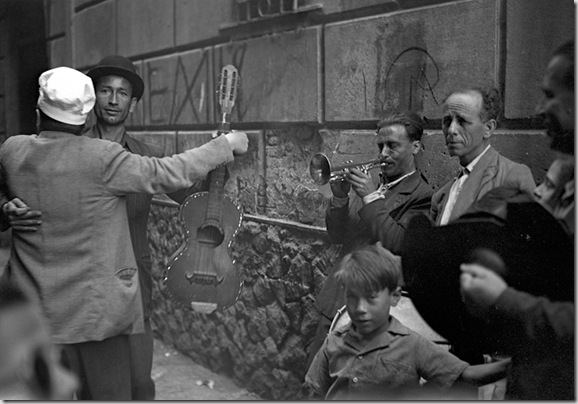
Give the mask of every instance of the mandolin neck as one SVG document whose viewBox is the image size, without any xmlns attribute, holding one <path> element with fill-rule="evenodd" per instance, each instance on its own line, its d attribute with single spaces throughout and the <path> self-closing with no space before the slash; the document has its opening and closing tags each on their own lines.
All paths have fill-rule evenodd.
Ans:
<svg viewBox="0 0 578 404">
<path fill-rule="evenodd" d="M 224 194 L 224 187 L 226 170 L 226 166 L 223 164 L 209 172 L 209 192 L 206 215 L 206 220 L 213 220 L 219 222 L 221 221 L 223 205 L 222 203 Z M 230 114 L 223 113 L 222 120 L 218 125 L 217 136 L 221 136 L 221 135 L 229 132 L 230 128 Z"/>
</svg>

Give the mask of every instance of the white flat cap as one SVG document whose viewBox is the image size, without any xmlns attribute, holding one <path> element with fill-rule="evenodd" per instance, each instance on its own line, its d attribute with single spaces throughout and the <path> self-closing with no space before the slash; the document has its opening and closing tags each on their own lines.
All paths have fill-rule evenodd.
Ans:
<svg viewBox="0 0 578 404">
<path fill-rule="evenodd" d="M 40 109 L 48 116 L 56 120 L 67 124 L 76 125 L 83 125 L 87 118 L 88 113 L 94 107 L 95 101 L 95 96 L 93 84 L 91 78 L 79 71 L 68 67 L 58 67 L 42 73 L 39 79 L 39 96 L 37 104 Z"/>
</svg>

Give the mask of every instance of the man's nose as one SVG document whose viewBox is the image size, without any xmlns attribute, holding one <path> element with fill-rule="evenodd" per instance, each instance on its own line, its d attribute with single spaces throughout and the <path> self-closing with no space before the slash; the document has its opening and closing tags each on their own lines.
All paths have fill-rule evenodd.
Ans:
<svg viewBox="0 0 578 404">
<path fill-rule="evenodd" d="M 392 149 L 388 145 L 384 143 L 383 146 L 383 147 L 380 152 L 380 155 L 383 157 L 390 156 L 391 154 Z"/>
<path fill-rule="evenodd" d="M 452 120 L 448 128 L 448 133 L 451 133 L 449 134 L 454 135 L 458 133 L 457 129 L 458 127 L 458 126 L 455 120 Z"/>
<path fill-rule="evenodd" d="M 110 96 L 109 97 L 109 103 L 114 104 L 118 104 L 118 96 L 116 92 L 111 92 Z"/>
</svg>

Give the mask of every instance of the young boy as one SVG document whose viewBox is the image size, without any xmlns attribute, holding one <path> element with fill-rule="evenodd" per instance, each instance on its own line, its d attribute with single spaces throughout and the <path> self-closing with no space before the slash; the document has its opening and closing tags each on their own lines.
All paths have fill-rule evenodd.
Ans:
<svg viewBox="0 0 578 404">
<path fill-rule="evenodd" d="M 345 287 L 346 308 L 352 323 L 337 328 L 329 334 L 320 350 L 315 357 L 305 377 L 306 382 L 320 398 L 336 400 L 382 400 L 448 398 L 442 394 L 457 382 L 462 382 L 483 385 L 504 378 L 510 360 L 481 365 L 471 366 L 439 346 L 407 328 L 389 314 L 391 308 L 397 304 L 401 296 L 400 280 L 401 270 L 397 258 L 379 244 L 358 249 L 345 256 L 339 265 L 336 276 Z M 423 388 L 420 384 L 420 377 L 427 380 Z"/>
</svg>

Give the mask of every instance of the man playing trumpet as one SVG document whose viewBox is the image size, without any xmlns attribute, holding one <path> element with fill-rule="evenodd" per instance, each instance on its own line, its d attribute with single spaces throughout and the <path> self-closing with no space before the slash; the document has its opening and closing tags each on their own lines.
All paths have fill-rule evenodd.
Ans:
<svg viewBox="0 0 578 404">
<path fill-rule="evenodd" d="M 380 158 L 383 163 L 381 167 L 381 180 L 377 190 L 369 174 L 355 167 L 346 172 L 342 181 L 331 181 L 332 197 L 326 213 L 326 224 L 329 237 L 332 243 L 343 244 L 342 256 L 357 247 L 381 241 L 382 245 L 393 253 L 399 255 L 407 225 L 414 213 L 429 213 L 433 190 L 423 175 L 416 166 L 415 157 L 422 147 L 423 121 L 416 113 L 408 111 L 401 114 L 393 114 L 379 122 L 376 138 Z M 326 337 L 332 320 L 338 309 L 344 305 L 342 286 L 335 281 L 333 269 L 316 299 L 316 305 L 321 314 L 316 336 L 310 347 L 309 364 Z M 354 193 L 350 199 L 349 194 L 352 188 Z"/>
</svg>

